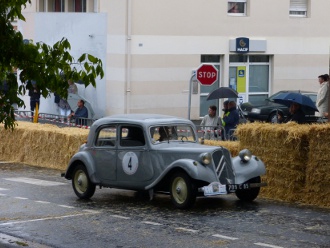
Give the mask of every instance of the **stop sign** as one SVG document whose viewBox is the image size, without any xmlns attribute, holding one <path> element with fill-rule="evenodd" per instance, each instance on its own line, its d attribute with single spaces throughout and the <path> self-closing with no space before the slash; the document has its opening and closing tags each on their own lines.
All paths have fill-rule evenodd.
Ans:
<svg viewBox="0 0 330 248">
<path fill-rule="evenodd" d="M 200 83 L 201 85 L 206 86 L 210 86 L 215 82 L 217 81 L 218 77 L 218 70 L 214 65 L 210 64 L 202 64 L 197 70 L 197 79 Z"/>
</svg>

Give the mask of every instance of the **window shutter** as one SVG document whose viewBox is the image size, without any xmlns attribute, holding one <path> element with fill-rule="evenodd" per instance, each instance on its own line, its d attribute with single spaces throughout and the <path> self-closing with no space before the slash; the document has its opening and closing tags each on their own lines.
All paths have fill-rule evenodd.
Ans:
<svg viewBox="0 0 330 248">
<path fill-rule="evenodd" d="M 307 0 L 290 0 L 290 11 L 307 11 Z"/>
</svg>

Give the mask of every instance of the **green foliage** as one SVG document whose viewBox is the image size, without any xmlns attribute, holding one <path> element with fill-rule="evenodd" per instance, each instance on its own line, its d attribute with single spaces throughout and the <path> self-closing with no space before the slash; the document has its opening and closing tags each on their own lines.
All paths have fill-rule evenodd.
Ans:
<svg viewBox="0 0 330 248">
<path fill-rule="evenodd" d="M 71 48 L 69 41 L 64 38 L 51 46 L 41 42 L 34 44 L 32 43 L 24 44 L 22 34 L 14 30 L 11 23 L 15 18 L 25 20 L 21 12 L 21 8 L 31 1 L 29 0 L 0 0 L 0 98 L 0 123 L 4 123 L 5 128 L 15 128 L 15 120 L 14 111 L 12 104 L 16 103 L 20 107 L 25 107 L 24 103 L 21 98 L 27 91 L 32 88 L 32 80 L 36 81 L 37 87 L 41 90 L 43 97 L 47 97 L 51 92 L 55 92 L 63 97 L 67 97 L 68 80 L 76 81 L 81 80 L 87 88 L 88 84 L 96 87 L 96 77 L 104 78 L 104 74 L 102 62 L 101 60 L 89 54 L 82 54 L 76 61 L 69 52 Z M 15 70 L 18 69 L 19 80 L 24 83 L 19 85 Z"/>
</svg>

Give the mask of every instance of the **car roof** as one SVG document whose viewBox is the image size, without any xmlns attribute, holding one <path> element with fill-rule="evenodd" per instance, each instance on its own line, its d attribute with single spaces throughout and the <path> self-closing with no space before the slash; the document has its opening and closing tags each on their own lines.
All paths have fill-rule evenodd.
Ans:
<svg viewBox="0 0 330 248">
<path fill-rule="evenodd" d="M 134 124 L 138 124 L 146 126 L 156 125 L 163 124 L 184 123 L 188 124 L 194 124 L 189 120 L 184 118 L 167 115 L 155 114 L 118 114 L 109 116 L 100 119 L 95 122 L 94 122 L 93 126 L 97 126 L 104 125 L 110 123 L 115 123 Z"/>
</svg>

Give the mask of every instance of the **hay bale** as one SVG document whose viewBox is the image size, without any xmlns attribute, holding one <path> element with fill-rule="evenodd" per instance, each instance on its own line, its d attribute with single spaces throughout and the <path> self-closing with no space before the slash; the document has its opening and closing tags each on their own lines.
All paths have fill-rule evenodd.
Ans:
<svg viewBox="0 0 330 248">
<path fill-rule="evenodd" d="M 304 203 L 309 204 L 315 205 L 319 206 L 330 207 L 330 162 L 329 164 L 330 156 L 330 123 L 320 124 L 311 125 L 309 135 L 309 139 L 310 147 L 308 155 L 308 159 L 306 173 L 306 182 Z"/>
<path fill-rule="evenodd" d="M 289 201 L 293 201 L 302 200 L 305 183 L 306 162 L 308 159 L 309 143 L 308 136 L 310 125 L 301 125 L 294 123 L 280 124 L 258 123 L 249 123 L 241 125 L 237 128 L 236 133 L 240 141 L 240 145 L 239 149 L 248 148 L 254 154 L 261 158 L 266 166 L 267 174 L 263 178 L 268 183 L 268 187 L 263 188 L 262 192 L 262 196 L 274 199 Z"/>
<path fill-rule="evenodd" d="M 78 150 L 81 144 L 85 142 L 87 138 L 89 130 L 76 128 L 60 128 L 54 125 L 25 122 L 17 122 L 18 126 L 13 130 L 5 130 L 3 126 L 0 126 L 1 139 L 7 142 L 0 142 L 0 160 L 10 161 L 14 162 L 23 163 L 35 166 L 57 169 L 61 170 L 65 170 L 70 159 Z"/>
<path fill-rule="evenodd" d="M 237 156 L 239 152 L 239 142 L 237 141 L 224 141 L 208 140 L 204 140 L 204 144 L 206 145 L 224 147 L 230 151 L 232 157 Z"/>
</svg>

